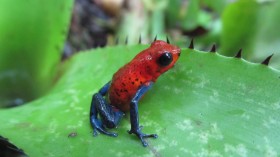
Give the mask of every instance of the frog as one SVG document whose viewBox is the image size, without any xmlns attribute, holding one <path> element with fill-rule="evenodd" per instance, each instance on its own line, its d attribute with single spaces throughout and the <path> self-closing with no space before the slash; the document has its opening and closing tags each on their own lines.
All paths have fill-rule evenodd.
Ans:
<svg viewBox="0 0 280 157">
<path fill-rule="evenodd" d="M 157 138 L 158 134 L 146 134 L 142 132 L 142 126 L 139 125 L 139 116 L 138 107 L 139 101 L 153 85 L 160 76 L 173 67 L 179 58 L 182 50 L 178 47 L 162 40 L 154 40 L 148 48 L 139 53 L 129 62 L 114 73 L 112 79 L 101 88 L 97 93 L 93 94 L 90 109 L 90 123 L 93 129 L 93 135 L 97 137 L 98 133 L 114 137 L 118 137 L 118 134 L 113 132 L 109 132 L 108 129 L 116 128 L 127 111 L 130 113 L 130 119 L 131 129 L 127 132 L 130 134 L 135 134 L 140 140 L 144 147 L 149 146 L 145 138 Z"/>
</svg>

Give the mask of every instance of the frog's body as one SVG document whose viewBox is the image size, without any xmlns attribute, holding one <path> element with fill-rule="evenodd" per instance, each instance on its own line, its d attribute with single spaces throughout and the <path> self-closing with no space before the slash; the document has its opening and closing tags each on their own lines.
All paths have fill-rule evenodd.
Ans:
<svg viewBox="0 0 280 157">
<path fill-rule="evenodd" d="M 137 135 L 141 140 L 144 146 L 147 146 L 147 143 L 142 139 L 145 137 L 157 137 L 156 134 L 147 135 L 142 133 L 139 126 L 138 111 L 138 102 L 144 94 L 149 89 L 159 76 L 168 70 L 173 67 L 180 55 L 180 49 L 173 45 L 167 43 L 163 41 L 158 40 L 153 42 L 149 48 L 141 52 L 130 62 L 125 65 L 116 72 L 113 77 L 111 81 L 106 84 L 99 92 L 93 95 L 90 114 L 90 121 L 94 129 L 94 133 L 96 136 L 96 130 L 104 134 L 112 136 L 117 136 L 117 133 L 111 133 L 106 131 L 104 127 L 113 128 L 117 126 L 119 122 L 122 117 L 124 112 L 130 111 L 131 130 L 129 132 L 130 134 L 133 133 Z M 97 118 L 98 113 L 100 115 L 101 121 Z M 104 99 L 107 95 L 109 102 Z"/>
</svg>

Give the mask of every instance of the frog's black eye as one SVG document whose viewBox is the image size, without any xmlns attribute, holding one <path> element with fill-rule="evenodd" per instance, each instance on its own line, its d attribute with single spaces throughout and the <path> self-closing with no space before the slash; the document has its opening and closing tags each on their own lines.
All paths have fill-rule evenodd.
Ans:
<svg viewBox="0 0 280 157">
<path fill-rule="evenodd" d="M 173 58 L 171 53 L 169 52 L 164 52 L 164 54 L 163 52 L 159 58 L 158 57 L 157 63 L 162 66 L 167 66 L 172 62 Z"/>
</svg>

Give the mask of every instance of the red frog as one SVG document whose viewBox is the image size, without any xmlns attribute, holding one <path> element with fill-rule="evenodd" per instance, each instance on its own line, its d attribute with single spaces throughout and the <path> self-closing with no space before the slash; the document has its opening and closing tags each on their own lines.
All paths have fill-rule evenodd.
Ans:
<svg viewBox="0 0 280 157">
<path fill-rule="evenodd" d="M 150 47 L 144 50 L 137 55 L 128 63 L 118 70 L 113 76 L 112 80 L 106 84 L 100 89 L 98 93 L 94 94 L 92 99 L 90 113 L 90 122 L 94 130 L 94 137 L 99 132 L 103 134 L 115 137 L 118 135 L 115 133 L 109 132 L 104 128 L 115 128 L 118 124 L 123 116 L 125 112 L 130 111 L 130 116 L 131 130 L 127 132 L 130 134 L 135 134 L 141 141 L 144 147 L 148 145 L 144 138 L 150 137 L 157 138 L 156 134 L 143 134 L 139 125 L 138 102 L 141 98 L 151 87 L 158 77 L 168 70 L 174 66 L 180 55 L 181 50 L 176 46 L 172 45 L 167 42 L 159 40 L 155 40 Z M 98 118 L 98 113 L 100 118 Z"/>
</svg>

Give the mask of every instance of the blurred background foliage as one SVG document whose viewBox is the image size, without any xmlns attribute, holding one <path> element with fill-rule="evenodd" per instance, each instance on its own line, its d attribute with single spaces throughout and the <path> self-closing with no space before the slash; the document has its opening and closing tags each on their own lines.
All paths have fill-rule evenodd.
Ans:
<svg viewBox="0 0 280 157">
<path fill-rule="evenodd" d="M 57 65 L 59 64 L 61 56 L 61 50 L 63 47 L 65 41 L 65 37 L 68 31 L 69 21 L 72 9 L 72 0 L 59 1 L 55 0 L 43 1 L 45 2 L 31 0 L 27 1 L 9 0 L 0 0 L 0 107 L 5 107 L 16 106 L 32 100 L 41 96 L 49 90 L 53 86 L 57 71 Z"/>
<path fill-rule="evenodd" d="M 280 23 L 278 16 L 280 12 L 280 2 L 272 0 L 217 0 L 213 1 L 209 0 L 115 0 L 95 0 L 91 1 L 83 0 L 76 0 L 69 34 L 67 43 L 64 50 L 64 58 L 76 52 L 90 48 L 108 45 L 113 45 L 118 40 L 124 43 L 127 39 L 128 44 L 136 44 L 141 36 L 142 42 L 148 44 L 156 35 L 162 39 L 167 35 L 172 38 L 172 42 L 182 47 L 186 47 L 191 39 L 195 39 L 197 49 L 204 50 L 209 50 L 214 43 L 218 48 L 218 52 L 227 56 L 234 56 L 242 47 L 243 51 L 243 57 L 248 60 L 254 62 L 259 62 L 269 55 L 274 54 L 271 64 L 272 67 L 279 69 L 280 65 L 279 61 L 280 57 L 279 52 L 279 36 L 277 33 Z"/>
<path fill-rule="evenodd" d="M 214 43 L 219 53 L 226 56 L 234 56 L 242 48 L 242 57 L 249 61 L 258 63 L 264 60 L 269 55 L 274 54 L 269 65 L 276 69 L 280 70 L 280 36 L 278 32 L 280 25 L 280 2 L 275 0 L 152 0 L 50 0 L 41 2 L 34 0 L 23 1 L 19 0 L 0 0 L 0 107 L 8 107 L 17 106 L 33 100 L 43 95 L 49 91 L 59 78 L 61 74 L 58 70 L 59 64 L 76 53 L 81 51 L 118 44 L 137 44 L 140 37 L 142 43 L 149 44 L 155 36 L 162 39 L 168 36 L 172 43 L 187 48 L 190 40 L 194 39 L 196 49 L 209 51 Z"/>
</svg>

